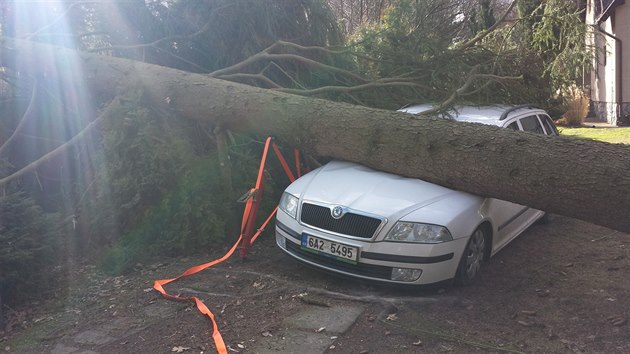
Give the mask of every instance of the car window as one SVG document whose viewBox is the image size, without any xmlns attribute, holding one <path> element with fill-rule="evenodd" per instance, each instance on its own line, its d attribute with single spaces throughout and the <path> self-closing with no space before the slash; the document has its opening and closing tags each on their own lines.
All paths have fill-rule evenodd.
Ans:
<svg viewBox="0 0 630 354">
<path fill-rule="evenodd" d="M 545 134 L 545 132 L 538 119 L 536 115 L 531 115 L 533 116 L 528 116 L 521 119 L 520 120 L 521 126 L 523 127 L 523 131 L 534 132 L 534 133 Z"/>
<path fill-rule="evenodd" d="M 549 116 L 545 115 L 539 115 L 540 120 L 543 122 L 543 125 L 546 131 L 547 131 L 547 135 L 555 135 L 555 136 L 559 135 L 557 129 L 552 121 Z"/>
<path fill-rule="evenodd" d="M 520 129 L 518 125 L 517 121 L 515 121 L 506 126 L 506 128 L 514 130 L 519 131 Z"/>
</svg>

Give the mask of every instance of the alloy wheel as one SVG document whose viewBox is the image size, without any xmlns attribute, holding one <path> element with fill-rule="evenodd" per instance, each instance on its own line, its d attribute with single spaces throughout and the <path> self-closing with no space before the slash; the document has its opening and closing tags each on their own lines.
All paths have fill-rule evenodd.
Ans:
<svg viewBox="0 0 630 354">
<path fill-rule="evenodd" d="M 485 237 L 483 232 L 481 229 L 477 229 L 473 234 L 468 245 L 466 259 L 466 269 L 467 277 L 471 279 L 475 278 L 481 267 L 481 264 L 485 255 Z"/>
</svg>

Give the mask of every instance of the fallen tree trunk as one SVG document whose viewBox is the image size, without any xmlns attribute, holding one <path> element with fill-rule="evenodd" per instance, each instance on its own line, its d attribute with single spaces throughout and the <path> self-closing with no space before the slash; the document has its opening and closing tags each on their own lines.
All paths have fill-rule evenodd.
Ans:
<svg viewBox="0 0 630 354">
<path fill-rule="evenodd" d="M 353 161 L 381 170 L 425 180 L 475 194 L 507 200 L 550 212 L 577 218 L 626 232 L 630 231 L 630 147 L 561 137 L 549 137 L 476 124 L 460 123 L 309 98 L 261 89 L 140 62 L 74 51 L 30 42 L 5 39 L 2 44 L 2 65 L 15 67 L 40 79 L 53 80 L 59 75 L 80 73 L 94 93 L 114 95 L 122 86 L 140 84 L 155 104 L 184 118 L 210 122 L 221 128 L 273 136 L 288 144 L 295 145 L 313 155 Z M 59 72 L 60 64 L 74 61 L 81 64 L 71 73 Z"/>
</svg>

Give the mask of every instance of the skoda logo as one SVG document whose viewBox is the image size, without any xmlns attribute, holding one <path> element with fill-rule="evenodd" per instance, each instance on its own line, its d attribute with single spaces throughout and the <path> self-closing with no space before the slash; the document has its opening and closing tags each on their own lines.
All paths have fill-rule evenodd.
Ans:
<svg viewBox="0 0 630 354">
<path fill-rule="evenodd" d="M 340 206 L 336 206 L 332 209 L 331 214 L 334 219 L 340 219 L 343 215 L 344 211 L 342 207 Z"/>
</svg>

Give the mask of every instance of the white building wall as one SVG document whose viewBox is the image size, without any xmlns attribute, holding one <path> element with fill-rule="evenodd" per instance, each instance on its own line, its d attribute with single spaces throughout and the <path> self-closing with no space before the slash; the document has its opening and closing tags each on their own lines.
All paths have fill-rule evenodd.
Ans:
<svg viewBox="0 0 630 354">
<path fill-rule="evenodd" d="M 596 57 L 593 64 L 593 70 L 591 76 L 591 100 L 597 117 L 614 125 L 630 123 L 630 4 L 625 4 L 616 7 L 615 12 L 605 21 L 598 25 L 600 29 L 620 39 L 622 43 L 621 63 L 617 63 L 617 51 L 619 47 L 614 38 L 595 31 L 593 36 L 587 39 L 587 44 L 593 44 L 597 50 Z M 587 7 L 586 24 L 595 24 L 594 0 L 590 0 Z M 622 105 L 618 109 L 617 100 L 617 81 L 619 68 L 622 72 Z M 617 121 L 620 109 L 621 115 Z"/>
<path fill-rule="evenodd" d="M 626 3 L 617 7 L 615 14 L 615 35 L 622 40 L 622 60 L 621 64 L 622 70 L 622 102 L 623 100 L 622 115 L 630 116 L 630 1 L 626 1 Z M 625 122 L 630 124 L 630 117 Z"/>
</svg>

